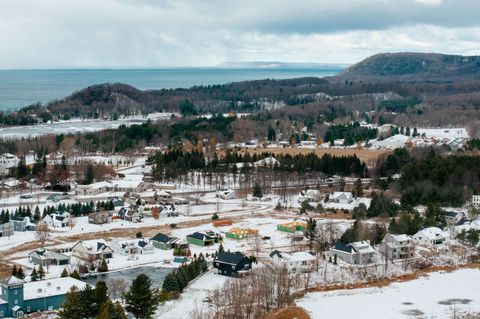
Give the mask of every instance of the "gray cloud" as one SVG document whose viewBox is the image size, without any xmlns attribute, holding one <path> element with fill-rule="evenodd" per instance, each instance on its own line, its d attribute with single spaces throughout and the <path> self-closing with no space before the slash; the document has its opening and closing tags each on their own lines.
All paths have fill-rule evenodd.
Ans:
<svg viewBox="0 0 480 319">
<path fill-rule="evenodd" d="M 315 0 L 251 0 L 233 1 L 211 0 L 88 0 L 76 1 L 54 0 L 1 0 L 0 5 L 0 68 L 31 67 L 92 67 L 96 66 L 115 67 L 130 66 L 134 67 L 196 65 L 213 65 L 228 60 L 267 60 L 333 62 L 353 62 L 379 51 L 435 51 L 464 54 L 478 54 L 480 39 L 480 2 L 464 0 L 350 0 L 323 1 Z"/>
</svg>

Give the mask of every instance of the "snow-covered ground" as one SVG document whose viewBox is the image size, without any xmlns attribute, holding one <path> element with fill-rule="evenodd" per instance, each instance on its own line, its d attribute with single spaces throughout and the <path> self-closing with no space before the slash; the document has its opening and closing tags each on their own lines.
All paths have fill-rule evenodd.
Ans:
<svg viewBox="0 0 480 319">
<path fill-rule="evenodd" d="M 446 319 L 451 318 L 455 308 L 457 313 L 470 312 L 480 312 L 480 273 L 478 269 L 464 269 L 448 273 L 443 272 L 433 273 L 428 276 L 410 282 L 394 283 L 386 287 L 309 293 L 296 303 L 307 310 L 313 319 L 334 318 L 378 319 L 401 318 L 425 318 Z"/>
<path fill-rule="evenodd" d="M 117 128 L 121 125 L 129 126 L 135 124 L 142 124 L 149 120 L 154 120 L 169 119 L 173 113 L 153 113 L 146 116 L 138 116 L 124 117 L 117 120 L 87 119 L 88 120 L 78 119 L 74 119 L 67 121 L 60 121 L 51 123 L 26 126 L 14 126 L 0 129 L 0 137 L 5 138 L 16 139 L 39 136 L 49 134 L 63 134 L 81 132 L 93 132 L 106 129 Z"/>
</svg>

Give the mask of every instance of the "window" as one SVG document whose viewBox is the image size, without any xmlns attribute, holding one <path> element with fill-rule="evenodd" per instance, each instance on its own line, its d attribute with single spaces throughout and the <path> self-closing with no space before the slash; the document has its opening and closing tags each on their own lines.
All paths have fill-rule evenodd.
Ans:
<svg viewBox="0 0 480 319">
<path fill-rule="evenodd" d="M 17 295 L 18 293 L 18 291 L 16 290 L 14 290 L 14 294 Z"/>
<path fill-rule="evenodd" d="M 4 316 L 4 312 L 2 311 L 0 311 L 0 317 L 3 317 Z"/>
<path fill-rule="evenodd" d="M 26 308 L 28 313 L 29 312 L 31 311 L 31 307 L 29 306 Z"/>
<path fill-rule="evenodd" d="M 15 299 L 14 302 L 15 305 L 19 304 L 18 303 L 18 299 Z"/>
</svg>

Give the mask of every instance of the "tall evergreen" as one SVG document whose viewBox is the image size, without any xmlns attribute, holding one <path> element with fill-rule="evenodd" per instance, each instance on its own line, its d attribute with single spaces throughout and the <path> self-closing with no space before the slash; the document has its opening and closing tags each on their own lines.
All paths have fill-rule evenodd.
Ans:
<svg viewBox="0 0 480 319">
<path fill-rule="evenodd" d="M 38 276 L 36 268 L 34 267 L 31 273 L 30 278 L 32 282 L 36 281 L 38 280 Z"/>
<path fill-rule="evenodd" d="M 39 265 L 38 272 L 37 270 L 38 276 L 38 277 L 41 281 L 42 280 L 44 279 L 46 274 L 42 266 L 43 265 Z"/>
<path fill-rule="evenodd" d="M 148 276 L 144 274 L 139 274 L 136 278 L 132 283 L 129 291 L 125 295 L 125 299 L 126 305 L 125 309 L 132 314 L 135 318 L 140 319 L 148 319 L 152 318 L 159 303 L 159 299 L 156 295 L 158 290 L 152 288 L 152 284 L 151 280 Z"/>
<path fill-rule="evenodd" d="M 64 319 L 82 319 L 84 314 L 80 294 L 77 288 L 74 285 L 70 290 L 65 296 L 64 302 L 62 304 L 61 308 L 59 312 L 59 318 Z"/>
</svg>

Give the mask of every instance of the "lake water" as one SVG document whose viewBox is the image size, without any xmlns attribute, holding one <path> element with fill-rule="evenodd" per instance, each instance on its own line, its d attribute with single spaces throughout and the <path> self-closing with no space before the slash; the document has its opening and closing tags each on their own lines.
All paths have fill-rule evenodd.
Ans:
<svg viewBox="0 0 480 319">
<path fill-rule="evenodd" d="M 109 83 L 126 83 L 143 90 L 169 88 L 187 88 L 197 85 L 205 85 L 222 84 L 239 81 L 263 79 L 282 79 L 302 77 L 321 77 L 335 75 L 343 69 L 337 67 L 318 67 L 314 68 L 175 68 L 153 69 L 75 69 L 45 70 L 0 70 L 0 110 L 13 110 L 37 102 L 46 103 L 53 100 L 63 98 L 74 92 L 94 84 Z"/>
</svg>

